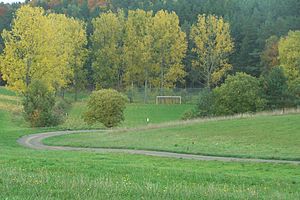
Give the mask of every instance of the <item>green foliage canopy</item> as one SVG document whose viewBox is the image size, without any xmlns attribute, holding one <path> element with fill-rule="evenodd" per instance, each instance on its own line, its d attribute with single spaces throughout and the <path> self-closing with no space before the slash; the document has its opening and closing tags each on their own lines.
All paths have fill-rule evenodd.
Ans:
<svg viewBox="0 0 300 200">
<path fill-rule="evenodd" d="M 216 115 L 231 115 L 239 113 L 254 112 L 260 111 L 264 109 L 266 101 L 263 97 L 263 92 L 259 80 L 251 76 L 244 73 L 238 73 L 235 75 L 230 75 L 226 78 L 225 83 L 218 87 L 213 90 L 215 98 L 214 107 L 215 111 L 214 111 Z"/>
<path fill-rule="evenodd" d="M 97 91 L 96 91 L 92 93 L 89 100 L 87 105 L 88 109 L 84 116 L 84 120 L 89 124 L 93 124 L 97 122 L 103 123 L 106 127 L 110 128 L 116 126 L 121 123 L 124 119 L 124 115 L 123 113 L 126 106 L 127 100 L 127 98 L 115 90 L 111 89 L 105 89 Z"/>
<path fill-rule="evenodd" d="M 55 98 L 53 92 L 50 92 L 45 84 L 41 81 L 35 80 L 30 84 L 28 88 L 24 94 L 23 104 L 24 110 L 25 119 L 30 123 L 32 127 L 36 127 L 53 126 L 58 124 L 58 122 L 56 117 L 53 113 L 53 109 L 55 105 Z"/>
<path fill-rule="evenodd" d="M 284 73 L 282 67 L 273 67 L 268 74 L 263 77 L 265 94 L 267 99 L 268 99 L 268 107 L 271 109 L 282 108 L 290 106 L 289 104 L 291 99 L 291 97 L 288 90 L 287 78 Z"/>
</svg>

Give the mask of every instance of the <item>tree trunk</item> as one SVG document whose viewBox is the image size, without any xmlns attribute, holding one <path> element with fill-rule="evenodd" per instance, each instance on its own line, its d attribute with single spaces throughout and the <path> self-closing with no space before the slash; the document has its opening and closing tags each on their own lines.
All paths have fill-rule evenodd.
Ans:
<svg viewBox="0 0 300 200">
<path fill-rule="evenodd" d="M 207 89 L 210 90 L 211 88 L 211 84 L 210 83 L 211 79 L 211 75 L 209 74 L 208 73 L 207 80 Z"/>
<path fill-rule="evenodd" d="M 165 62 L 163 58 L 161 69 L 160 79 L 161 77 L 160 84 L 160 95 L 164 95 L 164 70 Z"/>
<path fill-rule="evenodd" d="M 145 83 L 144 88 L 145 86 L 144 91 L 144 102 L 146 105 L 148 101 L 147 100 L 147 95 L 148 81 L 148 74 L 146 71 L 146 76 Z"/>
<path fill-rule="evenodd" d="M 78 87 L 75 86 L 75 92 L 74 99 L 76 103 L 78 99 Z"/>
<path fill-rule="evenodd" d="M 30 83 L 30 72 L 31 64 L 31 60 L 29 60 L 31 59 L 27 60 L 26 66 L 27 64 L 26 69 L 26 78 L 25 83 L 26 81 L 25 85 L 26 83 L 26 88 L 28 88 Z"/>
<path fill-rule="evenodd" d="M 134 88 L 134 84 L 132 80 L 131 85 L 131 90 L 130 103 L 133 103 L 133 99 L 134 91 L 133 93 Z"/>
<path fill-rule="evenodd" d="M 62 89 L 62 99 L 65 99 L 65 91 L 66 90 Z"/>
</svg>

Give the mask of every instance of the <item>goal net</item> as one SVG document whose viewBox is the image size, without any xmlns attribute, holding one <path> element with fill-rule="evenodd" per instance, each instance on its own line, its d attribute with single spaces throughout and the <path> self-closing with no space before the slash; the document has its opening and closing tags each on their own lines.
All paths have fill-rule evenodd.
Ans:
<svg viewBox="0 0 300 200">
<path fill-rule="evenodd" d="M 181 96 L 157 96 L 156 99 L 156 104 L 181 104 L 182 102 Z"/>
</svg>

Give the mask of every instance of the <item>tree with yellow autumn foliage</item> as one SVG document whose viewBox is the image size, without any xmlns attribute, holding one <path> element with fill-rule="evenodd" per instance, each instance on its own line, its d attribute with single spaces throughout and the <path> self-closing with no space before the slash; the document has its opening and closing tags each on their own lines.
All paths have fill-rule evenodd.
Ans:
<svg viewBox="0 0 300 200">
<path fill-rule="evenodd" d="M 192 65 L 195 71 L 198 71 L 202 76 L 198 78 L 204 79 L 206 86 L 210 89 L 212 85 L 218 83 L 221 79 L 232 67 L 228 60 L 228 56 L 233 52 L 234 44 L 232 39 L 230 35 L 230 28 L 229 23 L 225 22 L 223 18 L 212 15 L 199 15 L 197 23 L 193 25 L 191 29 L 191 33 L 190 37 L 194 44 L 194 48 L 192 50 L 198 57 L 193 61 Z"/>
<path fill-rule="evenodd" d="M 99 17 L 95 18 L 92 22 L 94 31 L 91 37 L 92 44 L 92 48 L 93 64 L 92 63 L 94 79 L 98 87 L 107 88 L 116 86 L 120 88 L 122 84 L 124 70 L 123 57 L 123 43 L 125 22 L 124 21 L 124 13 L 120 11 L 121 12 L 115 13 L 110 12 L 101 14 Z"/>
<path fill-rule="evenodd" d="M 58 15 L 60 16 L 56 18 L 56 22 L 60 21 L 61 27 L 65 29 L 65 36 L 60 38 L 63 39 L 62 43 L 65 48 L 64 51 L 67 55 L 68 59 L 68 68 L 71 68 L 72 72 L 72 76 L 68 77 L 68 81 L 70 85 L 73 89 L 75 94 L 75 100 L 77 100 L 78 93 L 80 89 L 84 89 L 86 85 L 87 80 L 86 79 L 86 70 L 84 69 L 84 65 L 88 56 L 88 51 L 86 47 L 87 45 L 86 26 L 84 22 L 70 18 L 68 18 L 63 15 Z M 56 14 L 52 16 L 57 16 Z"/>
<path fill-rule="evenodd" d="M 155 63 L 159 66 L 159 86 L 161 89 L 165 87 L 173 87 L 178 82 L 183 83 L 186 73 L 183 66 L 182 61 L 185 56 L 187 48 L 186 34 L 181 30 L 179 23 L 179 19 L 175 12 L 170 13 L 166 11 L 162 10 L 157 12 L 153 18 L 153 26 L 152 30 L 153 44 L 153 59 Z"/>
<path fill-rule="evenodd" d="M 83 25 L 72 18 L 67 18 L 65 15 L 53 14 L 46 15 L 42 8 L 33 8 L 29 6 L 23 6 L 16 12 L 16 16 L 12 24 L 12 31 L 5 30 L 2 35 L 4 40 L 5 46 L 4 52 L 1 57 L 0 68 L 3 79 L 7 82 L 8 86 L 13 89 L 20 92 L 24 92 L 33 80 L 41 80 L 51 91 L 66 87 L 74 78 L 74 69 L 75 63 L 78 63 L 77 59 L 76 52 L 86 44 L 86 38 Z"/>
<path fill-rule="evenodd" d="M 300 31 L 290 31 L 288 35 L 288 36 L 281 38 L 279 44 L 279 50 L 280 64 L 283 66 L 286 73 L 290 80 L 295 79 L 300 77 L 300 45 L 299 47 L 300 41 Z"/>
<path fill-rule="evenodd" d="M 124 60 L 126 67 L 125 77 L 125 81 L 129 84 L 145 85 L 146 88 L 150 80 L 150 76 L 155 69 L 152 60 L 152 47 L 153 38 L 151 34 L 152 22 L 152 12 L 147 12 L 143 10 L 137 10 L 135 11 L 129 11 L 128 16 L 125 27 L 124 48 Z"/>
</svg>

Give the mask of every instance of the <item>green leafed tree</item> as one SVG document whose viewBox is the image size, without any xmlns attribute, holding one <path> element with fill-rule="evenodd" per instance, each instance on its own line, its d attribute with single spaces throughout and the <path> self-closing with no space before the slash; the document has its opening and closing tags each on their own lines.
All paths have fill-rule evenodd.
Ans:
<svg viewBox="0 0 300 200">
<path fill-rule="evenodd" d="M 263 110 L 266 104 L 266 100 L 263 97 L 263 92 L 259 80 L 256 78 L 244 73 L 237 73 L 235 76 L 229 75 L 221 86 L 216 88 L 213 90 L 214 96 L 214 113 L 217 115 L 231 115 L 239 113 L 254 112 Z"/>
<path fill-rule="evenodd" d="M 266 97 L 268 100 L 268 107 L 271 109 L 281 108 L 288 107 L 290 103 L 291 97 L 288 91 L 287 78 L 284 73 L 282 67 L 272 67 L 269 72 L 270 73 L 266 74 L 263 80 L 265 93 Z"/>
<path fill-rule="evenodd" d="M 37 80 L 33 80 L 35 81 L 31 82 L 28 88 L 25 93 L 23 101 L 24 113 L 25 119 L 30 123 L 32 127 L 40 127 L 57 125 L 59 121 L 58 116 L 54 116 L 53 109 L 55 105 L 55 100 L 54 93 L 48 90 L 47 85 L 44 84 L 44 82 Z"/>
<path fill-rule="evenodd" d="M 214 84 L 218 83 L 221 79 L 232 67 L 228 60 L 228 56 L 233 52 L 234 44 L 232 39 L 230 35 L 230 28 L 229 23 L 225 22 L 223 18 L 212 15 L 199 15 L 197 23 L 192 26 L 191 31 L 190 37 L 194 44 L 193 52 L 198 56 L 193 62 L 193 66 L 194 70 L 200 72 L 201 76 L 200 78 L 205 81 L 207 88 L 211 88 Z"/>
</svg>

